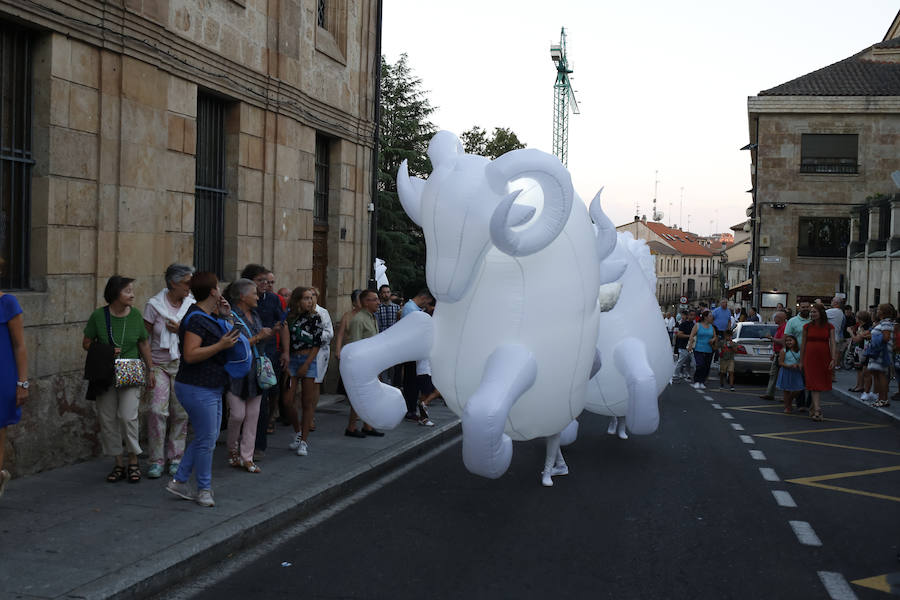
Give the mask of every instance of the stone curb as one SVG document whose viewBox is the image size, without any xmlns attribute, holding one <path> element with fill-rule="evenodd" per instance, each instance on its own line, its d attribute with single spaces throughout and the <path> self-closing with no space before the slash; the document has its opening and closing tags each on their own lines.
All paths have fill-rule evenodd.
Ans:
<svg viewBox="0 0 900 600">
<path fill-rule="evenodd" d="M 842 396 L 841 400 L 846 404 L 862 407 L 870 411 L 879 413 L 889 417 L 895 421 L 900 421 L 900 415 L 885 408 L 872 406 L 872 405 L 862 401 L 851 392 L 833 388 L 832 391 L 837 392 Z"/>
<path fill-rule="evenodd" d="M 334 500 L 351 494 L 397 467 L 461 434 L 461 422 L 456 419 L 430 431 L 424 436 L 411 440 L 374 460 L 324 482 L 312 485 L 301 492 L 278 497 L 206 530 L 201 534 L 175 544 L 150 558 L 142 559 L 70 591 L 65 595 L 69 598 L 144 598 L 160 592 L 197 573 L 247 546 L 257 543 L 287 526 L 312 514 Z"/>
</svg>

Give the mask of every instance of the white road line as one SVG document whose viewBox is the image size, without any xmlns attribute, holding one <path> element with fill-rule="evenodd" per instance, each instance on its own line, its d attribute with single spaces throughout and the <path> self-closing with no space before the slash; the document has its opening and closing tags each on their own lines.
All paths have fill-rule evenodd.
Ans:
<svg viewBox="0 0 900 600">
<path fill-rule="evenodd" d="M 749 452 L 751 456 L 754 460 L 766 460 L 766 457 L 762 451 L 758 450 L 749 450 Z"/>
<path fill-rule="evenodd" d="M 768 467 L 760 467 L 759 470 L 763 478 L 767 481 L 780 481 L 780 479 L 776 472 L 772 468 Z"/>
<path fill-rule="evenodd" d="M 721 415 L 723 418 L 728 419 L 733 419 L 733 416 L 728 412 L 722 412 Z"/>
<path fill-rule="evenodd" d="M 755 444 L 755 440 L 751 436 L 747 435 L 740 435 L 740 438 L 743 443 L 748 444 Z M 737 424 L 732 424 L 732 426 L 736 425 Z"/>
<path fill-rule="evenodd" d="M 734 430 L 739 431 L 744 431 L 744 427 L 741 425 L 737 423 L 732 423 L 731 425 Z"/>
<path fill-rule="evenodd" d="M 818 575 L 824 586 L 829 596 L 833 600 L 856 600 L 857 597 L 848 583 L 842 574 L 834 572 L 819 571 Z"/>
<path fill-rule="evenodd" d="M 712 403 L 711 406 L 715 409 L 721 410 L 722 408 L 722 406 L 720 404 L 716 403 Z"/>
<path fill-rule="evenodd" d="M 797 504 L 789 493 L 789 492 L 781 490 L 772 490 L 772 493 L 778 505 L 782 507 L 796 508 Z"/>
<path fill-rule="evenodd" d="M 708 401 L 713 402 L 714 400 L 713 398 L 705 394 L 704 399 Z"/>
<path fill-rule="evenodd" d="M 816 534 L 810 524 L 804 521 L 795 521 L 791 520 L 789 523 L 794 532 L 801 544 L 812 546 L 822 546 L 822 542 Z"/>
</svg>

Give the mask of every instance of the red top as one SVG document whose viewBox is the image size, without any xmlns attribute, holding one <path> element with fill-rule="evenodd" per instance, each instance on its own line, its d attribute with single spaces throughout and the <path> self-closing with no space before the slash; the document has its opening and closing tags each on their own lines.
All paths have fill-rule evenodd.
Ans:
<svg viewBox="0 0 900 600">
<path fill-rule="evenodd" d="M 783 341 L 785 334 L 785 330 L 787 322 L 785 321 L 778 327 L 773 337 L 773 350 L 776 355 L 780 352 L 784 345 Z"/>
</svg>

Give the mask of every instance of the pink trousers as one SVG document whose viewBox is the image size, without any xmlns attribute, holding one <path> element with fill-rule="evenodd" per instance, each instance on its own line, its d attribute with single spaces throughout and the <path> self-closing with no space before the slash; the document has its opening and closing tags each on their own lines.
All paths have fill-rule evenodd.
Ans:
<svg viewBox="0 0 900 600">
<path fill-rule="evenodd" d="M 253 462 L 253 457 L 261 397 L 260 395 L 244 400 L 228 391 L 226 395 L 229 408 L 229 417 L 227 431 L 227 446 L 229 450 L 238 449 L 238 443 L 240 437 L 239 455 L 244 463 Z"/>
</svg>

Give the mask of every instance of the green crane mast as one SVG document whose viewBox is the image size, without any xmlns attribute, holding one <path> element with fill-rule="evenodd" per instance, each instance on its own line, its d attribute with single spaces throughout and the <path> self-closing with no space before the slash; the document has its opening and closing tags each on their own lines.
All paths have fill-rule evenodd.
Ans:
<svg viewBox="0 0 900 600">
<path fill-rule="evenodd" d="M 554 84 L 554 112 L 553 135 L 553 154 L 557 156 L 563 165 L 567 167 L 568 151 L 568 133 L 570 101 L 572 114 L 579 114 L 578 104 L 573 91 L 570 80 L 570 75 L 574 71 L 570 67 L 566 49 L 566 32 L 563 26 L 560 36 L 560 41 L 558 45 L 552 44 L 550 50 L 552 59 L 556 66 L 557 71 L 556 80 Z"/>
</svg>

